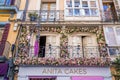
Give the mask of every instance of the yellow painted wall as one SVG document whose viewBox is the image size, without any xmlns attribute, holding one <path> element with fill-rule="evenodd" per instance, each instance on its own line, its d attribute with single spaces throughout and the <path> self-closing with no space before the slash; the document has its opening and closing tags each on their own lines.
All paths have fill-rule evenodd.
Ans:
<svg viewBox="0 0 120 80">
<path fill-rule="evenodd" d="M 7 40 L 9 42 L 12 44 L 15 42 L 17 35 L 18 31 L 14 32 L 13 30 L 14 24 L 14 22 L 10 22 L 10 28 Z M 8 21 L 10 14 L 0 14 L 0 22 L 8 22 Z M 14 19 L 16 18 L 16 16 L 15 14 L 14 18 L 11 19 Z"/>
<path fill-rule="evenodd" d="M 0 22 L 7 22 L 10 15 L 11 14 L 0 14 Z"/>
</svg>

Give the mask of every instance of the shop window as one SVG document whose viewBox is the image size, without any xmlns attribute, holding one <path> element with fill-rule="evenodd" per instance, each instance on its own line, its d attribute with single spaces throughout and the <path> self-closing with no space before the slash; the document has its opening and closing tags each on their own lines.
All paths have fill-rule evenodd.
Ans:
<svg viewBox="0 0 120 80">
<path fill-rule="evenodd" d="M 34 78 L 29 78 L 29 80 L 56 80 L 56 77 L 37 77 L 39 78 L 36 77 Z"/>
</svg>

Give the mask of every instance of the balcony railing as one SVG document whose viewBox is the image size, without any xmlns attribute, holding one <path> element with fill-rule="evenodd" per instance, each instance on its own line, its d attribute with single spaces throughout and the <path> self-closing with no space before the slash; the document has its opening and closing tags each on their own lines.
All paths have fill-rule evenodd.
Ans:
<svg viewBox="0 0 120 80">
<path fill-rule="evenodd" d="M 23 14 L 27 16 L 24 16 L 24 20 L 27 21 L 40 21 L 38 20 L 43 21 L 63 21 L 64 17 L 64 12 L 59 10 L 49 10 L 51 11 L 47 10 L 42 10 L 38 11 L 28 11 Z"/>
<path fill-rule="evenodd" d="M 120 11 L 110 12 L 112 11 L 105 11 L 103 12 L 102 21 L 105 22 L 120 22 Z M 117 15 L 117 13 L 118 13 L 118 14 Z"/>
<path fill-rule="evenodd" d="M 35 22 L 39 21 L 44 22 L 50 22 L 53 21 L 51 22 L 58 21 L 65 21 L 65 17 L 69 17 L 63 14 L 65 14 L 64 11 L 58 10 L 41 10 L 39 11 L 28 11 L 24 12 L 24 14 L 23 19 L 24 17 L 23 21 L 31 21 Z M 108 11 L 104 12 L 105 11 L 100 11 L 101 18 L 101 22 L 120 22 L 120 12 L 119 11 L 113 12 Z M 87 17 L 89 18 L 89 16 L 77 16 L 80 17 L 84 17 L 82 18 Z M 91 21 L 93 20 L 88 20 Z"/>
<path fill-rule="evenodd" d="M 70 46 L 66 47 L 68 48 L 64 48 L 61 46 L 44 46 L 43 48 L 43 46 L 39 48 L 35 46 L 33 47 L 29 47 L 22 45 L 16 49 L 19 51 L 16 52 L 17 54 L 15 61 L 15 64 L 18 65 L 43 65 L 60 66 L 109 66 L 110 63 L 110 59 L 106 57 L 102 58 L 99 55 L 98 47 L 86 47 Z M 64 50 L 69 57 L 62 57 L 59 55 L 61 55 Z"/>
<path fill-rule="evenodd" d="M 0 9 L 4 10 L 5 9 L 14 9 L 18 10 L 20 6 L 21 0 L 1 0 L 0 3 Z"/>
</svg>

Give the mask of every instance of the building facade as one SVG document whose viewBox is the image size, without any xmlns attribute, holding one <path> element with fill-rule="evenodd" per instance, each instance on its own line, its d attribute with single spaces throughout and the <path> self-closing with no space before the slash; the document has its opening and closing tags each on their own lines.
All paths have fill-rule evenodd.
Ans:
<svg viewBox="0 0 120 80">
<path fill-rule="evenodd" d="M 9 60 L 11 56 L 12 58 L 11 49 L 12 44 L 14 44 L 15 43 L 18 31 L 17 26 L 15 22 L 17 13 L 19 11 L 20 1 L 21 0 L 0 0 L 0 80 L 7 80 L 11 78 L 9 73 L 7 72 L 10 72 L 10 68 L 13 67 L 9 65 Z"/>
<path fill-rule="evenodd" d="M 34 0 L 21 0 L 20 10 L 17 14 L 17 23 L 19 27 L 20 25 L 19 33 L 15 43 L 16 44 L 15 55 L 15 60 L 14 62 L 16 67 L 14 68 L 18 69 L 15 76 L 15 80 L 65 80 L 63 79 L 70 80 L 112 80 L 112 76 L 110 68 L 110 64 L 111 60 L 114 60 L 120 53 L 119 49 L 120 39 L 119 32 L 120 34 L 120 0 Z"/>
</svg>

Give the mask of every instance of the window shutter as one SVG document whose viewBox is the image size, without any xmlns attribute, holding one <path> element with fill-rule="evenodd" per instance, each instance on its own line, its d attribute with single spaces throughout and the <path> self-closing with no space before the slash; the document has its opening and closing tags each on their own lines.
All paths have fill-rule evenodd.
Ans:
<svg viewBox="0 0 120 80">
<path fill-rule="evenodd" d="M 115 37 L 114 30 L 112 27 L 106 27 L 105 30 L 105 36 L 106 42 L 108 45 L 109 46 L 116 46 L 117 44 Z"/>
</svg>

